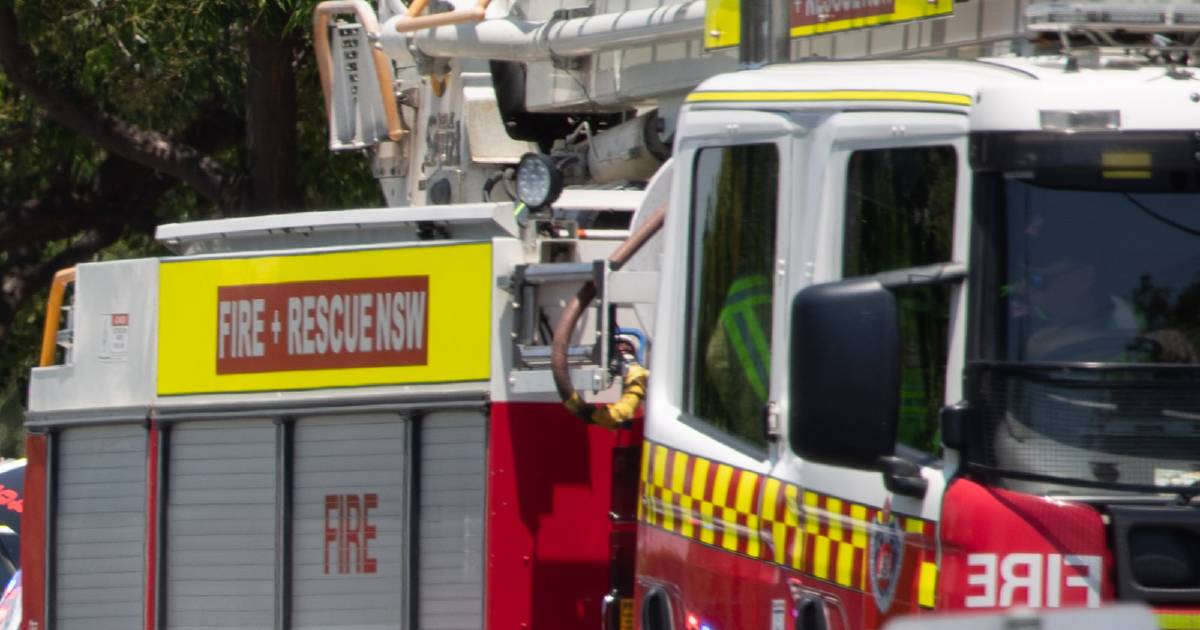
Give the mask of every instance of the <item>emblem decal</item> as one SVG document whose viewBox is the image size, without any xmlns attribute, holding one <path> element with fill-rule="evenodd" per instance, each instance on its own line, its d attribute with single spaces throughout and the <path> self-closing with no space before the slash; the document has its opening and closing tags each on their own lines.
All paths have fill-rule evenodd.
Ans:
<svg viewBox="0 0 1200 630">
<path fill-rule="evenodd" d="M 892 605 L 897 589 L 900 571 L 903 563 L 904 547 L 903 533 L 899 521 L 892 513 L 889 505 L 884 506 L 872 528 L 868 552 L 868 571 L 870 586 L 876 605 L 880 613 L 886 613 Z"/>
</svg>

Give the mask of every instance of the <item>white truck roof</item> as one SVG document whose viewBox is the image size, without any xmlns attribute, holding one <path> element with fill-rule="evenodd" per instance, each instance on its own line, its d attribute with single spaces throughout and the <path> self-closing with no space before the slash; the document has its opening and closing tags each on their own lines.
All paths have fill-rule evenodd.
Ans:
<svg viewBox="0 0 1200 630">
<path fill-rule="evenodd" d="M 519 234 L 512 202 L 319 211 L 279 214 L 166 224 L 157 229 L 156 238 L 177 254 L 188 255 L 269 250 L 299 247 L 318 247 L 364 245 L 416 240 L 419 223 L 433 222 L 448 231 L 450 237 L 460 239 L 485 239 Z M 593 189 L 565 189 L 555 205 L 557 209 L 569 211 L 611 211 L 632 213 L 638 209 L 646 193 L 640 190 Z"/>
<path fill-rule="evenodd" d="M 876 109 L 883 103 L 904 108 L 970 111 L 973 130 L 1042 130 L 1041 111 L 1119 110 L 1121 129 L 1159 130 L 1196 128 L 1200 106 L 1200 81 L 1191 69 L 1173 69 L 1163 65 L 1105 64 L 1099 59 L 1095 67 L 1069 66 L 1067 56 L 1024 58 L 997 58 L 974 61 L 928 60 L 794 63 L 717 76 L 701 84 L 687 100 L 692 108 L 719 107 L 757 103 L 765 107 L 791 109 Z"/>
</svg>

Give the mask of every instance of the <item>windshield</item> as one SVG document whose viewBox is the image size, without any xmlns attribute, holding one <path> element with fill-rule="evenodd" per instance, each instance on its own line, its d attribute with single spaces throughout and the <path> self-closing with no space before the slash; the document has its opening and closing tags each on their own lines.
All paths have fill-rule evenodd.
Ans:
<svg viewBox="0 0 1200 630">
<path fill-rule="evenodd" d="M 1200 488 L 1200 194 L 1194 162 L 1181 172 L 1143 172 L 1141 168 L 1116 172 L 1078 168 L 1067 174 L 1050 169 L 976 168 L 976 254 L 972 262 L 973 327 L 966 388 L 977 419 L 966 455 L 972 464 L 1007 474 L 1008 484 L 1028 491 L 1093 495 L 1105 491 Z M 1036 167 L 1038 150 L 1011 151 L 1001 157 L 1016 156 Z M 1056 156 L 1071 156 L 1069 140 L 1055 140 Z M 1096 156 L 1105 149 L 1088 148 Z"/>
<path fill-rule="evenodd" d="M 1143 193 L 1050 189 L 1012 178 L 1004 183 L 1004 220 L 998 253 L 1000 326 L 996 359 L 1007 361 L 1139 363 L 1198 363 L 1197 342 L 1200 338 L 1200 196 L 1195 193 Z"/>
</svg>

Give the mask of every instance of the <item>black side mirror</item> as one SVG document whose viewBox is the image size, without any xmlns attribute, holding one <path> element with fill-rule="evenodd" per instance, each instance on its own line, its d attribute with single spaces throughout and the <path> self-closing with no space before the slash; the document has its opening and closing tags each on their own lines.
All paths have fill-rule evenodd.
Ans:
<svg viewBox="0 0 1200 630">
<path fill-rule="evenodd" d="M 895 297 L 874 278 L 858 278 L 834 283 L 812 286 L 801 291 L 793 302 L 791 326 L 790 443 L 796 454 L 813 461 L 862 469 L 880 469 L 882 457 L 894 455 L 899 413 L 899 323 Z"/>
</svg>

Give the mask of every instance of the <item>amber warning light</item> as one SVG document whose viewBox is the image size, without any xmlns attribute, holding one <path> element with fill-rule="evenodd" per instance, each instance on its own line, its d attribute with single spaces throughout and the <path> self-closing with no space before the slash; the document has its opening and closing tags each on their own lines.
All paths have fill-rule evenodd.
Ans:
<svg viewBox="0 0 1200 630">
<path fill-rule="evenodd" d="M 218 286 L 216 374 L 231 374 L 303 370 L 425 365 L 427 361 L 429 294 L 429 276 L 401 276 L 393 277 L 228 286 Z"/>
</svg>

